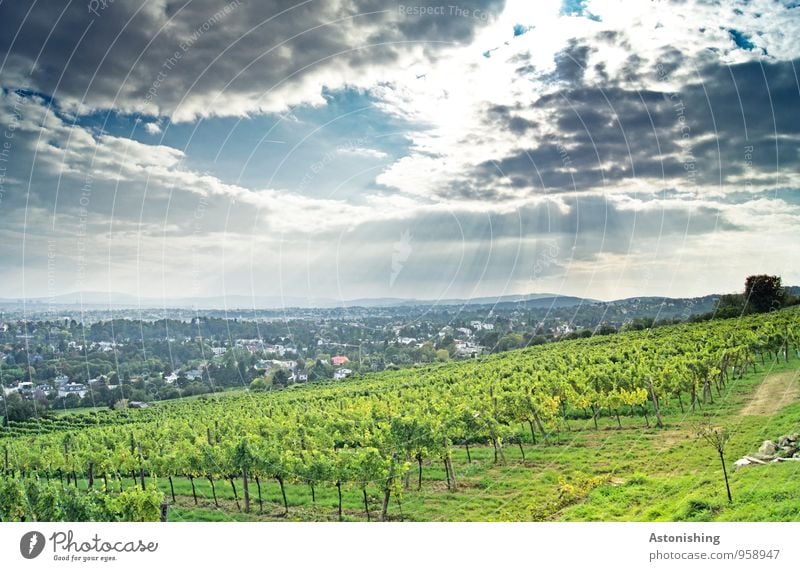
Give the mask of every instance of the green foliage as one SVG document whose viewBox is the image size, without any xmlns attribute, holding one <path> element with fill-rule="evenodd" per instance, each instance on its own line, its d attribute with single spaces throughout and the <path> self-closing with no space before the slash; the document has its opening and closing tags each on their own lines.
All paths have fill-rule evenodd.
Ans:
<svg viewBox="0 0 800 571">
<path fill-rule="evenodd" d="M 481 465 L 505 466 L 514 450 L 537 440 L 537 446 L 556 444 L 570 422 L 592 432 L 596 424 L 611 422 L 614 430 L 635 429 L 626 440 L 629 447 L 648 434 L 645 422 L 653 422 L 657 406 L 670 430 L 686 423 L 675 411 L 680 406 L 706 413 L 721 393 L 736 389 L 757 364 L 788 359 L 800 350 L 800 310 L 790 309 L 733 320 L 676 325 L 538 346 L 464 362 L 434 364 L 424 367 L 366 375 L 357 379 L 274 392 L 239 392 L 157 405 L 142 411 L 121 410 L 15 422 L 0 432 L 0 442 L 9 449 L 9 471 L 53 478 L 74 474 L 86 482 L 91 464 L 95 480 L 121 474 L 129 485 L 141 473 L 150 481 L 190 476 L 194 479 L 239 477 L 245 467 L 249 477 L 278 481 L 290 505 L 298 486 L 342 484 L 346 492 L 366 492 L 368 498 L 389 490 L 395 498 L 408 471 L 416 480 L 419 463 L 424 463 L 423 481 L 433 477 L 448 480 L 449 493 L 459 494 L 460 468 L 453 477 L 453 458 L 457 446 L 488 447 L 489 455 L 480 460 Z M 0 511 L 4 518 L 17 519 L 33 512 L 79 520 L 150 519 L 157 517 L 158 497 L 132 488 L 117 496 L 94 490 L 76 490 L 74 485 L 57 492 L 49 489 L 15 489 L 7 480 Z M 548 473 L 550 495 L 527 499 L 507 515 L 514 519 L 551 519 L 570 507 L 611 496 L 631 501 L 634 490 L 655 485 L 648 478 L 637 484 L 614 487 L 605 485 L 607 474 L 593 467 L 588 464 Z M 660 513 L 679 517 L 678 511 L 661 507 Z M 521 466 L 528 478 L 537 471 Z"/>
<path fill-rule="evenodd" d="M 251 391 L 260 391 L 262 392 L 267 390 L 271 387 L 267 380 L 263 377 L 257 377 L 250 383 L 249 387 Z"/>
<path fill-rule="evenodd" d="M 775 310 L 780 308 L 784 305 L 786 298 L 786 294 L 782 285 L 782 281 L 780 276 L 761 275 L 751 275 L 746 278 L 744 296 L 748 310 L 758 312 L 765 312 Z"/>
<path fill-rule="evenodd" d="M 5 521 L 158 521 L 160 517 L 160 506 L 164 496 L 161 491 L 153 487 L 143 491 L 137 487 L 131 487 L 118 494 L 107 494 L 96 489 L 83 490 L 73 486 L 66 486 L 54 481 L 45 481 L 33 478 L 21 479 L 0 476 L 0 518 Z"/>
</svg>

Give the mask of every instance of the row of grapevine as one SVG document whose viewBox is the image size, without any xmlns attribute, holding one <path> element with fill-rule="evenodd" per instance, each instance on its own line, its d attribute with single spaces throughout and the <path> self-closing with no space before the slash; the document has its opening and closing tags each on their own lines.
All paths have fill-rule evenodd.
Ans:
<svg viewBox="0 0 800 571">
<path fill-rule="evenodd" d="M 340 518 L 342 488 L 360 492 L 369 518 L 368 487 L 382 498 L 379 518 L 386 518 L 390 497 L 422 484 L 425 463 L 437 462 L 444 470 L 448 489 L 457 490 L 458 483 L 452 460 L 453 446 L 464 446 L 469 459 L 471 445 L 491 445 L 496 462 L 504 461 L 504 446 L 516 443 L 524 456 L 523 443 L 548 444 L 577 420 L 596 428 L 600 417 L 614 418 L 621 427 L 620 415 L 643 417 L 644 425 L 663 425 L 662 408 L 678 406 L 688 414 L 712 400 L 749 370 L 776 359 L 787 360 L 800 350 L 800 311 L 793 309 L 763 315 L 569 341 L 488 357 L 480 360 L 370 375 L 351 381 L 304 387 L 267 394 L 241 393 L 178 403 L 165 403 L 146 411 L 120 414 L 120 421 L 76 426 L 54 423 L 31 435 L 16 431 L 0 441 L 2 468 L 7 477 L 47 478 L 66 489 L 84 480 L 91 490 L 114 490 L 126 482 L 147 491 L 146 479 L 189 478 L 196 503 L 195 479 L 209 481 L 217 503 L 216 483 L 227 482 L 245 511 L 253 509 L 254 500 L 263 509 L 261 490 L 264 479 L 279 483 L 284 511 L 289 512 L 286 485 L 310 486 L 313 498 L 317 486 L 337 487 Z"/>
</svg>

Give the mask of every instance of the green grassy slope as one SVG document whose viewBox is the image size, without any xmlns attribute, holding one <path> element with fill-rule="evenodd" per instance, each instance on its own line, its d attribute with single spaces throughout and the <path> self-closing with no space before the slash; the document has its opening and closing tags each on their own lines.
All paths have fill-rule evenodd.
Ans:
<svg viewBox="0 0 800 571">
<path fill-rule="evenodd" d="M 731 384 L 721 396 L 695 413 L 682 413 L 676 405 L 666 410 L 664 429 L 643 427 L 644 417 L 623 417 L 621 430 L 613 417 L 602 417 L 598 431 L 590 420 L 572 419 L 569 432 L 562 432 L 558 443 L 523 446 L 525 460 L 516 444 L 505 447 L 505 463 L 494 464 L 491 446 L 471 449 L 471 464 L 462 447 L 453 455 L 459 487 L 454 493 L 446 490 L 444 469 L 436 463 L 425 463 L 423 487 L 418 493 L 412 477 L 412 489 L 392 505 L 393 518 L 415 521 L 497 521 L 520 520 L 617 521 L 795 521 L 800 518 L 800 461 L 732 470 L 735 459 L 755 451 L 762 441 L 800 430 L 800 401 L 796 400 L 771 413 L 750 416 L 740 414 L 766 377 L 778 375 L 788 383 L 799 381 L 800 358 L 769 365 Z M 263 512 L 244 514 L 237 510 L 229 483 L 216 482 L 220 507 L 213 506 L 209 482 L 196 480 L 200 506 L 194 506 L 188 481 L 175 479 L 178 504 L 172 508 L 171 520 L 214 521 L 283 520 L 279 488 L 274 481 L 262 482 Z M 294 484 L 288 488 L 291 520 L 336 520 L 336 488 L 318 486 L 316 507 L 312 507 L 310 488 Z M 733 504 L 727 502 L 720 464 L 714 450 L 694 435 L 697 424 L 707 420 L 735 431 L 727 449 L 727 464 L 731 480 Z M 359 490 L 345 491 L 346 520 L 367 520 Z M 373 518 L 378 511 L 380 499 L 377 494 L 369 496 Z M 169 485 L 163 480 L 160 487 L 169 494 Z"/>
</svg>

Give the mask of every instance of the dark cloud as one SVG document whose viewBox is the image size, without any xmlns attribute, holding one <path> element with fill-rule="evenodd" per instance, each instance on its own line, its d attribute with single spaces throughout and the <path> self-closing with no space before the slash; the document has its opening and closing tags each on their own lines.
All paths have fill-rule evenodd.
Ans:
<svg viewBox="0 0 800 571">
<path fill-rule="evenodd" d="M 796 142 L 800 127 L 800 93 L 796 75 L 797 61 L 767 63 L 754 61 L 733 65 L 707 65 L 698 72 L 701 81 L 686 85 L 677 91 L 635 90 L 612 84 L 603 88 L 581 85 L 564 87 L 539 99 L 528 113 L 548 118 L 548 136 L 532 122 L 524 129 L 514 129 L 508 121 L 513 117 L 508 107 L 490 107 L 486 114 L 487 125 L 500 125 L 518 138 L 519 150 L 509 155 L 488 160 L 478 166 L 466 181 L 460 181 L 448 191 L 461 196 L 497 198 L 497 189 L 485 194 L 499 175 L 512 189 L 545 192 L 585 191 L 639 178 L 668 187 L 693 188 L 697 186 L 727 184 L 748 176 L 760 184 L 780 184 L 781 176 L 800 169 L 800 156 Z M 674 70 L 674 54 L 665 53 L 665 65 Z M 568 75 L 574 83 L 580 77 L 578 66 Z"/>
<path fill-rule="evenodd" d="M 577 84 L 581 82 L 587 66 L 589 56 L 593 50 L 591 47 L 576 40 L 570 40 L 567 47 L 555 56 L 555 71 L 552 76 L 554 80 L 570 84 Z"/>
<path fill-rule="evenodd" d="M 523 135 L 529 130 L 537 127 L 537 123 L 519 115 L 517 110 L 509 106 L 496 104 L 490 106 L 487 111 L 490 119 L 500 122 L 506 129 L 517 135 Z"/>
<path fill-rule="evenodd" d="M 2 74 L 6 85 L 30 87 L 69 103 L 82 103 L 90 107 L 170 114 L 184 101 L 183 117 L 199 114 L 239 114 L 263 107 L 276 108 L 287 102 L 295 104 L 322 89 L 314 74 L 325 72 L 327 83 L 348 84 L 378 66 L 390 66 L 422 44 L 431 56 L 447 46 L 469 43 L 477 29 L 502 9 L 503 0 L 471 0 L 460 4 L 461 9 L 480 10 L 487 19 L 400 13 L 399 4 L 365 0 L 345 5 L 320 1 L 272 0 L 267 1 L 235 0 L 227 3 L 209 0 L 151 2 L 133 1 L 65 3 L 47 0 L 30 7 L 26 3 L 6 2 L 0 5 L 0 54 L 6 61 Z M 225 98 L 213 107 L 213 97 L 224 93 Z"/>
</svg>

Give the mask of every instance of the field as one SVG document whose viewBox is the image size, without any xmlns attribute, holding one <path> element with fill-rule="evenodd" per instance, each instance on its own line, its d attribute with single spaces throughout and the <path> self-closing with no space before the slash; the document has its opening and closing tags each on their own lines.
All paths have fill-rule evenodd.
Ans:
<svg viewBox="0 0 800 571">
<path fill-rule="evenodd" d="M 644 419 L 623 417 L 621 430 L 613 418 L 604 418 L 599 431 L 594 431 L 591 421 L 572 422 L 572 432 L 562 434 L 561 443 L 553 446 L 524 446 L 525 461 L 516 446 L 506 448 L 506 464 L 493 464 L 492 446 L 471 449 L 471 464 L 462 448 L 453 453 L 460 489 L 454 493 L 447 492 L 444 470 L 433 464 L 426 468 L 426 479 L 420 492 L 413 491 L 402 498 L 402 518 L 409 521 L 501 521 L 533 519 L 575 521 L 797 521 L 800 517 L 800 462 L 784 462 L 761 467 L 749 467 L 730 473 L 734 502 L 728 505 L 720 465 L 712 448 L 699 441 L 693 429 L 697 420 L 677 409 L 665 414 L 665 429 L 643 428 Z M 747 375 L 719 400 L 703 412 L 736 431 L 729 446 L 729 469 L 734 460 L 757 449 L 762 441 L 800 430 L 800 402 L 795 389 L 800 379 L 800 359 L 796 358 Z M 265 482 L 263 513 L 244 514 L 237 511 L 229 484 L 218 490 L 222 508 L 214 507 L 208 482 L 197 483 L 200 507 L 194 507 L 188 479 L 176 484 L 178 505 L 173 508 L 171 519 L 178 521 L 255 521 L 284 520 L 279 486 Z M 305 487 L 294 487 L 289 496 L 291 520 L 336 520 L 337 501 L 335 488 L 317 490 L 317 509 L 311 509 L 310 491 Z M 362 498 L 354 492 L 345 495 L 346 520 L 366 521 Z M 760 388 L 768 386 L 771 391 L 769 400 L 779 405 L 750 414 L 753 405 L 766 397 Z M 379 510 L 378 496 L 372 496 L 373 509 Z M 168 494 L 170 486 L 164 483 L 161 489 Z M 587 480 L 592 477 L 599 478 L 595 485 Z"/>
<path fill-rule="evenodd" d="M 800 519 L 800 460 L 733 469 L 734 460 L 756 451 L 763 441 L 800 431 L 800 360 L 798 356 L 797 309 L 758 316 L 571 341 L 493 356 L 479 361 L 373 375 L 334 384 L 300 387 L 269 394 L 241 393 L 159 405 L 147 410 L 75 415 L 5 428 L 0 445 L 7 453 L 0 511 L 5 519 L 157 519 L 162 500 L 169 506 L 169 521 L 331 520 L 478 521 L 560 520 L 619 521 L 790 521 Z M 718 452 L 698 436 L 699 429 L 722 426 L 732 434 L 724 450 L 733 501 L 728 503 Z"/>
</svg>

